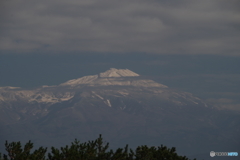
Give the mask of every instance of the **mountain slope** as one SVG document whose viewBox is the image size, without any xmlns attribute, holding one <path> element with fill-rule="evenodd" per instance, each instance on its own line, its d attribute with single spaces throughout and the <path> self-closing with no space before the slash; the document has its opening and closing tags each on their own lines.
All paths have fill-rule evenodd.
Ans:
<svg viewBox="0 0 240 160">
<path fill-rule="evenodd" d="M 240 121 L 239 114 L 217 110 L 206 104 L 200 99 L 194 96 L 190 93 L 177 91 L 162 84 L 157 83 L 152 80 L 143 78 L 139 75 L 127 69 L 112 69 L 105 72 L 68 81 L 56 86 L 43 86 L 32 90 L 10 87 L 0 87 L 0 134 L 2 145 L 4 140 L 25 140 L 32 139 L 40 145 L 61 145 L 71 141 L 75 138 L 86 140 L 92 139 L 96 137 L 101 133 L 113 146 L 118 147 L 127 143 L 133 146 L 142 144 L 153 145 L 159 145 L 161 144 L 178 147 L 179 151 L 185 154 L 189 153 L 194 154 L 205 152 L 208 154 L 212 150 L 230 150 L 239 147 L 239 132 Z"/>
</svg>

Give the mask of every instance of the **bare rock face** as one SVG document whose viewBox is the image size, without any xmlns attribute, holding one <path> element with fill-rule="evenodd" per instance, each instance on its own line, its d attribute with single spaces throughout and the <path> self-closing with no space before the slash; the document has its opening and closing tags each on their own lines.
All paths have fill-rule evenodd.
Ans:
<svg viewBox="0 0 240 160">
<path fill-rule="evenodd" d="M 30 139 L 34 141 L 39 145 L 52 146 L 58 146 L 69 143 L 76 138 L 83 140 L 95 139 L 100 133 L 115 147 L 119 147 L 127 143 L 133 146 L 144 144 L 156 146 L 162 144 L 172 147 L 177 147 L 177 150 L 185 154 L 189 152 L 193 154 L 207 152 L 209 157 L 209 151 L 216 149 L 228 151 L 240 145 L 239 141 L 240 115 L 235 113 L 216 110 L 198 98 L 189 93 L 174 90 L 164 85 L 149 79 L 144 79 L 138 74 L 126 69 L 116 69 L 112 68 L 105 72 L 76 79 L 70 80 L 57 86 L 44 86 L 31 90 L 27 90 L 16 87 L 0 87 L 0 141 L 3 149 L 4 140 L 20 140 L 25 141 Z"/>
</svg>

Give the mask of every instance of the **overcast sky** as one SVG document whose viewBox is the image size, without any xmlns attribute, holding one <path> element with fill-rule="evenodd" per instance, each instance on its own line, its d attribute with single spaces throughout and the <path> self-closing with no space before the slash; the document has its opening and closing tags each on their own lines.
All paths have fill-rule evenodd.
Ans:
<svg viewBox="0 0 240 160">
<path fill-rule="evenodd" d="M 37 52 L 46 53 L 87 53 L 133 53 L 131 52 L 162 54 L 205 54 L 228 55 L 240 56 L 240 0 L 180 0 L 176 1 L 162 0 L 79 0 L 43 0 L 39 1 L 35 0 L 1 0 L 0 10 L 1 14 L 0 21 L 0 53 L 33 53 Z"/>
</svg>

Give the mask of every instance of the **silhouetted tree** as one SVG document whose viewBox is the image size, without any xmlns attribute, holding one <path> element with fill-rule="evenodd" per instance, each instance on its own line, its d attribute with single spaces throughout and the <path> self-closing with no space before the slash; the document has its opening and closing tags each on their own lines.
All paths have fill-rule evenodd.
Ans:
<svg viewBox="0 0 240 160">
<path fill-rule="evenodd" d="M 6 140 L 5 146 L 6 150 L 8 154 L 8 155 L 3 154 L 3 160 L 45 160 L 45 156 L 47 149 L 47 148 L 40 147 L 40 148 L 36 150 L 32 153 L 30 153 L 30 152 L 33 147 L 33 143 L 30 141 L 25 144 L 24 148 L 23 149 L 20 142 L 16 142 L 8 143 Z M 2 160 L 2 155 L 1 158 Z"/>
<path fill-rule="evenodd" d="M 84 143 L 80 143 L 76 138 L 74 142 L 72 142 L 70 146 L 67 145 L 58 149 L 54 147 L 51 147 L 51 151 L 48 155 L 46 159 L 47 148 L 40 147 L 40 148 L 35 150 L 34 152 L 30 152 L 33 147 L 33 143 L 30 141 L 25 144 L 23 149 L 20 142 L 16 142 L 8 143 L 6 140 L 5 146 L 8 154 L 3 154 L 3 158 L 0 152 L 0 160 L 189 160 L 187 157 L 177 155 L 176 150 L 174 147 L 170 149 L 162 145 L 158 147 L 149 147 L 145 145 L 137 147 L 135 151 L 131 149 L 128 149 L 128 144 L 123 148 L 119 148 L 114 151 L 109 149 L 109 143 L 104 143 L 101 135 L 94 141 L 89 141 Z"/>
</svg>

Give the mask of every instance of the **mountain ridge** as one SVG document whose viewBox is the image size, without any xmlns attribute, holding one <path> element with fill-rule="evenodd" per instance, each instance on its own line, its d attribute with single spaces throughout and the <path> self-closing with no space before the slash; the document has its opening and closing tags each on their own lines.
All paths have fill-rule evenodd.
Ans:
<svg viewBox="0 0 240 160">
<path fill-rule="evenodd" d="M 169 146 L 179 147 L 179 150 L 185 154 L 190 151 L 194 154 L 205 152 L 209 155 L 209 151 L 213 149 L 228 150 L 240 145 L 236 140 L 240 134 L 239 125 L 239 117 L 237 114 L 227 113 L 215 109 L 193 94 L 172 89 L 164 85 L 149 79 L 144 78 L 138 74 L 126 69 L 111 69 L 101 74 L 87 76 L 72 80 L 53 86 L 44 86 L 30 90 L 20 88 L 8 87 L 0 87 L 0 142 L 4 143 L 5 140 L 19 139 L 24 140 L 35 139 L 38 144 L 50 146 L 49 145 L 64 143 L 72 138 L 82 138 L 85 140 L 91 139 L 100 133 L 109 138 L 108 141 L 117 146 L 126 140 L 129 140 L 130 145 L 137 145 L 141 144 L 154 145 L 166 144 Z M 222 137 L 222 141 L 217 141 Z"/>
<path fill-rule="evenodd" d="M 37 88 L 37 89 L 28 90 L 18 87 L 13 87 L 9 86 L 5 87 L 0 87 L 0 101 L 4 101 L 4 96 L 6 100 L 11 100 L 25 99 L 29 99 L 29 102 L 36 101 L 38 102 L 55 103 L 68 100 L 73 97 L 74 93 L 73 89 L 74 90 L 79 89 L 83 87 L 112 86 L 121 86 L 144 87 L 150 87 L 165 88 L 169 88 L 164 85 L 148 79 L 140 79 L 140 75 L 127 69 L 119 69 L 111 68 L 111 69 L 97 75 L 92 75 L 70 80 L 65 82 L 58 85 L 50 86 L 45 85 Z M 59 92 L 59 94 L 55 96 L 53 92 L 58 92 L 59 88 L 61 89 L 61 87 L 65 87 L 64 89 L 65 91 L 67 86 L 68 91 L 65 93 Z"/>
<path fill-rule="evenodd" d="M 95 75 L 86 76 L 76 79 L 70 80 L 66 82 L 60 84 L 59 86 L 65 86 L 76 87 L 80 85 L 97 86 L 117 85 L 124 85 L 129 86 L 133 85 L 133 86 L 152 87 L 160 87 L 167 88 L 167 86 L 157 83 L 152 80 L 144 79 L 137 79 L 140 75 L 130 70 L 126 69 L 119 69 L 111 68 L 111 69 L 99 74 Z M 125 79 L 128 78 L 127 80 Z"/>
</svg>

